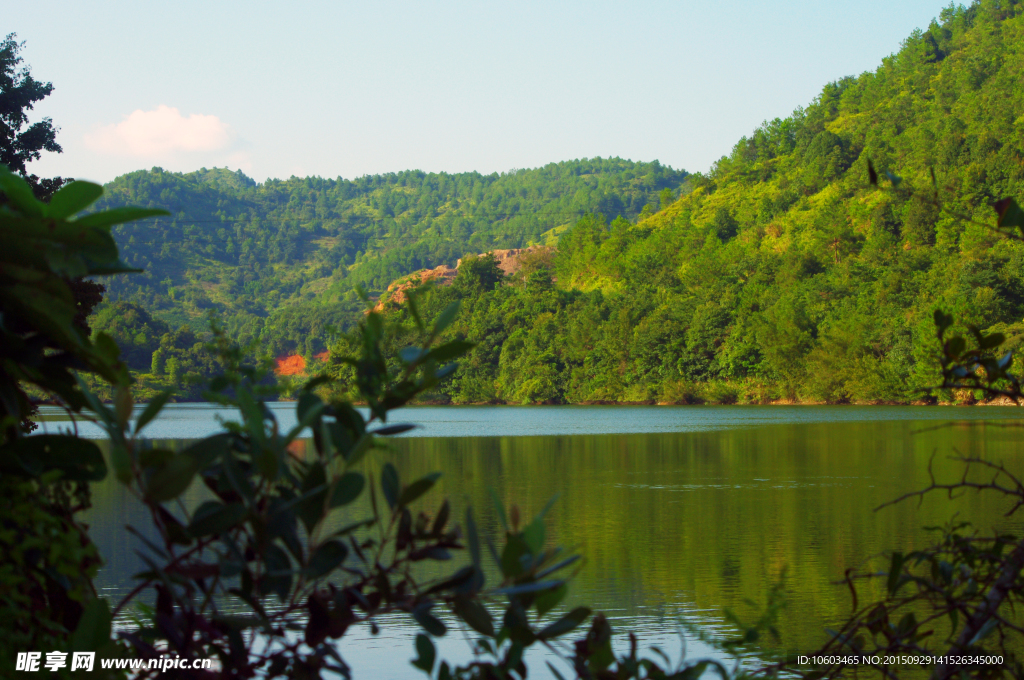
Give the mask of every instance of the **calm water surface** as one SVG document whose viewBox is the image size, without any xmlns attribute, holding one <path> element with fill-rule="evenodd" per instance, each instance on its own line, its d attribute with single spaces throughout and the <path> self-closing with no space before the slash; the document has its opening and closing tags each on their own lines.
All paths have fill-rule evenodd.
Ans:
<svg viewBox="0 0 1024 680">
<path fill-rule="evenodd" d="M 1012 469 L 1022 469 L 1024 433 L 1015 428 L 1024 412 L 1012 407 L 732 407 L 417 407 L 397 411 L 392 421 L 422 424 L 367 465 L 371 474 L 386 460 L 394 462 L 406 480 L 437 469 L 445 474 L 424 506 L 432 509 L 447 495 L 457 516 L 470 504 L 481 517 L 484 531 L 498 534 L 487 491 L 488 486 L 529 517 L 557 493 L 560 498 L 550 516 L 550 541 L 578 547 L 587 560 L 570 597 L 606 612 L 620 631 L 638 630 L 642 642 L 679 649 L 674 620 L 682 614 L 711 631 L 721 630 L 723 608 L 752 615 L 744 600 L 763 603 L 767 587 L 784 577 L 789 601 L 781 620 L 785 647 L 806 652 L 823 641 L 823 628 L 849 613 L 849 591 L 835 584 L 847 567 L 881 566 L 884 551 L 926 546 L 929 538 L 920 527 L 948 522 L 955 511 L 981 528 L 1021 529 L 1019 520 L 1008 525 L 1002 517 L 1007 505 L 995 497 L 969 495 L 952 503 L 937 497 L 873 512 L 875 507 L 903 493 L 927 486 L 929 458 L 939 478 L 954 479 L 961 469 L 947 458 L 957 451 L 1003 461 Z M 145 517 L 116 483 L 107 482 L 96 488 L 90 529 L 107 561 L 98 584 L 114 598 L 131 588 L 131 575 L 144 569 L 124 525 L 146 526 Z M 401 617 L 374 639 L 366 630 L 353 630 L 342 643 L 341 651 L 361 678 L 422 678 L 410 665 L 416 625 Z M 203 405 L 173 405 L 147 431 L 152 438 L 187 440 L 209 435 L 232 413 Z M 467 646 L 460 636 L 449 634 L 441 647 L 448 657 L 466 657 Z M 294 424 L 294 404 L 272 405 L 283 428 Z M 52 432 L 68 427 L 55 412 L 44 414 L 43 429 Z M 84 435 L 100 437 L 98 429 L 88 424 L 78 426 Z M 365 510 L 346 508 L 353 519 Z M 691 654 L 705 654 L 706 649 L 689 647 Z"/>
</svg>

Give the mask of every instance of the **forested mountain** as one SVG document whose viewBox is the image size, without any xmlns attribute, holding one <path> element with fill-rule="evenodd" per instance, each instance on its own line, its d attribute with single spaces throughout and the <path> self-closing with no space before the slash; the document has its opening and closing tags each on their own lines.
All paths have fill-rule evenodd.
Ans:
<svg viewBox="0 0 1024 680">
<path fill-rule="evenodd" d="M 357 285 L 373 293 L 382 290 L 395 278 L 421 268 L 454 263 L 465 254 L 553 240 L 555 233 L 588 212 L 633 218 L 676 195 L 687 174 L 662 165 L 601 158 L 549 164 L 543 168 L 488 175 L 405 172 L 354 179 L 291 178 L 258 184 L 239 172 L 215 169 L 183 174 L 154 169 L 121 176 L 107 186 L 99 210 L 127 204 L 166 208 L 173 216 L 120 226 L 114 232 L 124 258 L 145 273 L 118 277 L 108 284 L 108 300 L 135 303 L 174 328 L 189 322 L 194 329 L 204 327 L 210 310 L 242 342 L 259 341 L 262 351 L 314 353 L 325 349 L 330 327 L 341 328 L 358 319 L 364 304 L 356 296 Z"/>
<path fill-rule="evenodd" d="M 508 284 L 482 287 L 467 279 L 433 293 L 429 304 L 435 312 L 452 299 L 463 299 L 463 311 L 454 332 L 479 344 L 440 397 L 458 402 L 711 401 L 913 401 L 938 380 L 932 311 L 939 306 L 965 323 L 996 324 L 1016 337 L 1024 327 L 1024 246 L 994 234 L 995 214 L 989 203 L 1004 196 L 1024 197 L 1024 17 L 1020 0 L 984 0 L 967 7 L 950 6 L 924 31 L 917 31 L 875 71 L 829 83 L 812 103 L 784 120 L 769 121 L 742 140 L 705 175 L 690 176 L 680 198 L 656 214 L 634 220 L 587 216 L 561 236 L 552 270 L 524 273 Z M 883 179 L 879 190 L 869 185 L 869 158 Z M 904 178 L 896 188 L 884 178 L 887 171 Z M 941 209 L 936 205 L 930 172 L 934 171 Z"/>
</svg>

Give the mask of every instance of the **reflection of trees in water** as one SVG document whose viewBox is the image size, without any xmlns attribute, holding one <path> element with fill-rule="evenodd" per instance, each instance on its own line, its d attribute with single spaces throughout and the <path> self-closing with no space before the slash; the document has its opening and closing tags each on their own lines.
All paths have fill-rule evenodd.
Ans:
<svg viewBox="0 0 1024 680">
<path fill-rule="evenodd" d="M 379 453 L 376 461 L 391 460 L 411 479 L 434 470 L 444 471 L 437 494 L 450 497 L 457 517 L 468 503 L 479 513 L 482 533 L 495 538 L 499 530 L 487 488 L 492 487 L 507 506 L 518 504 L 524 516 L 533 516 L 555 493 L 561 495 L 549 519 L 550 541 L 564 545 L 580 545 L 587 560 L 570 597 L 621 616 L 648 615 L 662 607 L 669 616 L 683 610 L 747 612 L 744 598 L 763 604 L 765 593 L 785 569 L 790 603 L 779 622 L 791 645 L 808 649 L 821 641 L 822 627 L 848 614 L 849 592 L 833 584 L 845 571 L 894 546 L 908 550 L 928 544 L 920 526 L 945 522 L 955 510 L 985 527 L 1003 512 L 994 499 L 968 495 L 951 507 L 944 501 L 904 504 L 875 513 L 870 509 L 900 494 L 927 485 L 927 461 L 936 450 L 936 474 L 954 477 L 959 469 L 942 456 L 953 449 L 999 458 L 1019 454 L 1020 448 L 1003 429 L 975 427 L 952 428 L 913 435 L 914 422 L 899 422 L 786 425 L 705 433 L 485 438 L 410 438 L 390 441 L 393 451 Z M 133 500 L 109 480 L 94 489 L 94 508 L 88 520 L 107 564 L 99 585 L 128 584 L 131 574 L 143 570 L 123 525 L 147 526 Z M 365 498 L 337 515 L 338 526 L 368 515 Z M 193 484 L 186 501 L 197 504 L 205 499 L 204 490 Z M 160 442 L 161 447 L 181 448 L 186 439 Z M 295 455 L 305 456 L 306 442 L 297 442 Z"/>
</svg>

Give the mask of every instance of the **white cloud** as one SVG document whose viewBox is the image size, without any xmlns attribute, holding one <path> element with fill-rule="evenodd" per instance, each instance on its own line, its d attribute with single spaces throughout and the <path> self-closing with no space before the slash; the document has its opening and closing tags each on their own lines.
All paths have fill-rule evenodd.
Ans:
<svg viewBox="0 0 1024 680">
<path fill-rule="evenodd" d="M 86 135 L 84 141 L 89 148 L 104 153 L 129 156 L 148 157 L 177 152 L 207 152 L 225 149 L 230 144 L 233 135 L 229 126 L 214 115 L 191 114 L 185 118 L 177 108 L 161 105 L 150 111 L 136 110 L 119 123 L 101 127 Z"/>
</svg>

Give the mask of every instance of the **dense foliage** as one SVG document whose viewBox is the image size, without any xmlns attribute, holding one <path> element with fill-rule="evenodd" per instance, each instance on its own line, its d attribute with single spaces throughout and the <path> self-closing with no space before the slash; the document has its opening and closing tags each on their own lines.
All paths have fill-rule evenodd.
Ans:
<svg viewBox="0 0 1024 680">
<path fill-rule="evenodd" d="M 70 633 L 81 627 L 95 594 L 91 581 L 101 561 L 78 514 L 89 506 L 89 482 L 103 479 L 107 468 L 97 445 L 69 434 L 27 436 L 33 424 L 26 422 L 35 408 L 29 392 L 43 393 L 72 412 L 82 411 L 88 400 L 74 369 L 96 375 L 121 389 L 116 390 L 120 414 L 131 410 L 131 397 L 124 388 L 130 379 L 113 340 L 102 333 L 94 341 L 79 322 L 80 308 L 72 283 L 86 276 L 108 275 L 128 271 L 109 232 L 111 226 L 125 220 L 151 216 L 161 211 L 128 208 L 73 218 L 103 193 L 100 186 L 82 182 L 68 184 L 52 195 L 48 204 L 36 200 L 32 185 L 0 164 L 0 190 L 5 200 L 0 206 L 0 376 L 0 499 L 0 620 L 4 621 L 0 644 L 0 666 L 12 668 L 15 653 L 27 649 L 61 649 L 73 640 Z"/>
<path fill-rule="evenodd" d="M 28 172 L 26 164 L 41 157 L 43 151 L 60 153 L 62 149 L 56 141 L 57 130 L 48 117 L 29 124 L 28 112 L 32 110 L 35 104 L 51 94 L 53 87 L 51 83 L 45 83 L 35 80 L 27 67 L 22 66 L 23 59 L 20 55 L 23 44 L 16 41 L 16 34 L 10 33 L 0 43 L 0 163 L 24 177 L 29 183 L 37 197 L 47 197 L 66 183 L 63 178 L 42 179 Z"/>
<path fill-rule="evenodd" d="M 109 228 L 126 220 L 149 217 L 160 211 L 128 208 L 76 216 L 103 193 L 98 185 L 75 181 L 54 194 L 49 204 L 34 199 L 29 183 L 0 166 L 0 188 L 7 200 L 0 208 L 0 438 L 0 668 L 36 672 L 45 649 L 47 669 L 62 677 L 77 676 L 68 656 L 92 653 L 95 677 L 127 677 L 125 671 L 105 667 L 104 660 L 133 658 L 158 662 L 131 673 L 131 677 L 227 678 L 284 677 L 301 680 L 353 673 L 334 644 L 354 625 L 386 626 L 398 612 L 409 614 L 424 631 L 416 637 L 414 666 L 438 680 L 527 677 L 523 653 L 573 633 L 592 616 L 587 606 L 557 614 L 578 558 L 545 540 L 544 512 L 522 525 L 517 507 L 497 506 L 506 535 L 499 545 L 486 541 L 495 565 L 485 571 L 483 545 L 469 509 L 463 530 L 452 523 L 448 501 L 429 513 L 419 502 L 441 475 L 433 473 L 404 484 L 392 463 L 381 465 L 378 485 L 363 472 L 383 438 L 407 431 L 414 426 L 387 424 L 388 414 L 451 374 L 467 343 L 438 341 L 458 312 L 456 303 L 428 324 L 410 301 L 415 341 L 392 359 L 382 347 L 386 329 L 380 314 L 370 312 L 358 326 L 358 351 L 345 359 L 368 416 L 341 400 L 324 401 L 314 392 L 326 379 L 307 382 L 296 405 L 297 425 L 284 432 L 264 401 L 269 392 L 260 369 L 244 363 L 243 352 L 219 333 L 212 351 L 222 372 L 205 385 L 208 398 L 238 410 L 239 421 L 225 422 L 223 431 L 177 450 L 157 447 L 141 434 L 172 396 L 168 389 L 136 413 L 128 372 L 111 337 L 100 332 L 93 341 L 75 322 L 77 305 L 66 279 L 125 273 Z M 140 583 L 113 608 L 92 586 L 100 558 L 78 514 L 89 506 L 90 483 L 106 478 L 108 462 L 96 444 L 71 432 L 28 436 L 21 424 L 30 407 L 26 387 L 39 390 L 77 416 L 94 418 L 108 436 L 109 466 L 131 499 L 147 508 L 151 527 L 126 527 L 142 541 L 147 570 L 134 576 Z M 626 680 L 680 680 L 697 676 L 718 661 L 668 663 L 639 656 L 635 636 L 628 654 L 615 658 L 609 622 L 598 613 L 572 654 L 560 654 L 568 672 L 587 678 L 603 674 Z M 473 661 L 455 667 L 438 658 L 433 639 L 445 635 L 453 623 L 475 634 Z M 71 369 L 96 373 L 113 387 L 114 403 L 106 406 Z M 459 550 L 468 550 L 469 563 L 439 578 L 422 573 L 423 563 L 446 563 Z M 338 511 L 368 496 L 360 518 L 340 525 Z M 199 504 L 183 502 L 188 487 L 202 482 L 210 496 Z M 118 630 L 113 617 L 128 606 L 135 615 L 128 630 Z M 152 588 L 155 604 L 141 604 L 138 595 Z M 216 666 L 196 666 L 191 662 L 212 659 Z M 447 625 L 436 612 L 447 610 Z"/>
<path fill-rule="evenodd" d="M 181 175 L 156 168 L 119 177 L 108 186 L 101 208 L 130 204 L 168 208 L 173 214 L 170 218 L 125 225 L 114 232 L 126 261 L 146 271 L 142 276 L 120 277 L 110 282 L 110 299 L 135 303 L 169 324 L 203 326 L 207 313 L 214 311 L 240 343 L 258 341 L 264 351 L 277 355 L 294 352 L 310 355 L 324 350 L 336 330 L 353 325 L 363 311 L 355 287 L 379 292 L 396 278 L 421 268 L 455 264 L 459 257 L 493 248 L 517 247 L 553 239 L 556 232 L 587 212 L 634 217 L 656 204 L 663 193 L 676 191 L 687 174 L 658 164 L 596 158 L 492 175 L 405 172 L 354 179 L 294 178 L 257 184 L 243 174 L 215 168 Z"/>
<path fill-rule="evenodd" d="M 991 231 L 993 199 L 1024 194 L 1024 13 L 1020 2 L 985 2 L 944 9 L 939 20 L 913 35 L 875 71 L 829 83 L 813 103 L 784 120 L 769 121 L 740 143 L 705 176 L 690 175 L 680 198 L 656 214 L 634 222 L 587 215 L 561 236 L 550 276 L 524 278 L 483 293 L 466 295 L 456 287 L 440 291 L 438 305 L 462 296 L 465 310 L 456 332 L 478 345 L 446 390 L 455 402 L 707 401 L 716 403 L 803 400 L 834 402 L 915 401 L 940 381 L 931 313 L 940 306 L 959 320 L 1004 331 L 1014 346 L 1024 327 L 1024 247 Z M 893 191 L 874 191 L 869 182 L 869 159 L 882 177 L 889 171 L 904 178 Z"/>
</svg>

